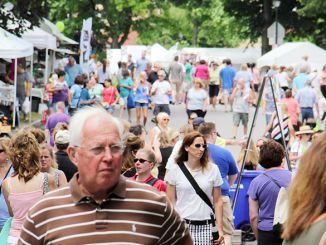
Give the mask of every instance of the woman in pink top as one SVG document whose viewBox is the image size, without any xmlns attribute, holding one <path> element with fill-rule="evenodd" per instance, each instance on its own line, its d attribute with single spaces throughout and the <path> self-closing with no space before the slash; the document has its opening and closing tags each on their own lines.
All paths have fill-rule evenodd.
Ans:
<svg viewBox="0 0 326 245">
<path fill-rule="evenodd" d="M 17 244 L 20 235 L 20 231 L 27 213 L 29 209 L 43 194 L 56 188 L 55 182 L 52 176 L 45 173 L 40 173 L 41 164 L 40 161 L 41 152 L 38 143 L 33 135 L 28 132 L 18 132 L 13 138 L 10 143 L 8 151 L 10 160 L 12 161 L 14 171 L 11 176 L 3 181 L 2 186 L 4 197 L 8 207 L 9 213 L 13 218 L 12 221 L 8 239 L 8 244 Z"/>
<path fill-rule="evenodd" d="M 53 104 L 53 94 L 52 92 L 48 92 L 48 90 L 51 84 L 58 79 L 58 75 L 56 73 L 52 73 L 52 75 L 51 73 L 48 81 L 50 82 L 45 86 L 45 91 L 48 95 L 49 96 L 49 100 L 47 104 L 47 106 L 49 110 L 49 115 L 52 115 L 54 113 Z"/>
<path fill-rule="evenodd" d="M 200 65 L 198 65 L 196 69 L 195 74 L 194 74 L 196 78 L 200 78 L 204 84 L 205 86 L 205 90 L 208 91 L 207 80 L 208 82 L 209 74 L 209 70 L 207 65 L 206 64 L 205 60 L 200 60 Z"/>
<path fill-rule="evenodd" d="M 323 69 L 320 73 L 321 78 L 322 76 L 323 82 L 321 85 L 321 91 L 324 97 L 326 98 L 326 65 L 324 65 Z"/>
<path fill-rule="evenodd" d="M 252 74 L 253 79 L 253 83 L 254 87 L 253 88 L 255 100 L 256 101 L 258 97 L 258 90 L 261 85 L 261 81 L 260 72 L 256 67 L 256 64 L 254 63 L 251 64 L 249 64 L 248 68 L 249 66 L 248 72 Z"/>
<path fill-rule="evenodd" d="M 292 124 L 295 131 L 298 131 L 299 129 L 297 122 L 297 115 L 298 117 L 301 113 L 301 110 L 298 101 L 293 98 L 291 90 L 290 91 L 289 89 L 285 91 L 285 97 L 287 97 L 283 99 L 279 102 L 284 102 L 288 103 L 288 111 L 291 116 L 292 120 Z"/>
</svg>

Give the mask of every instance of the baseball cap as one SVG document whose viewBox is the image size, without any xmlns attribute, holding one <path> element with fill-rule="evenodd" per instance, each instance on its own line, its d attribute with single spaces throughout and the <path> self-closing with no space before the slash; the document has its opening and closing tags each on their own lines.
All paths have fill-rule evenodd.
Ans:
<svg viewBox="0 0 326 245">
<path fill-rule="evenodd" d="M 61 130 L 57 132 L 55 136 L 55 140 L 56 144 L 68 144 L 70 139 L 70 132 L 67 130 Z"/>
<path fill-rule="evenodd" d="M 193 122 L 193 127 L 199 127 L 201 123 L 204 123 L 205 122 L 204 118 L 200 117 L 198 117 L 194 119 Z"/>
</svg>

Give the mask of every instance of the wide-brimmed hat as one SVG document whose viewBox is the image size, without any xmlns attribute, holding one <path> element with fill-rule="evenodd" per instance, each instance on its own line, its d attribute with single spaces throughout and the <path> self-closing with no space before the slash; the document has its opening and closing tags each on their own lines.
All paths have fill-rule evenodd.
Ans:
<svg viewBox="0 0 326 245">
<path fill-rule="evenodd" d="M 295 133 L 296 135 L 307 134 L 312 134 L 316 132 L 309 127 L 311 126 L 306 125 L 305 126 L 301 126 L 299 131 Z"/>
<path fill-rule="evenodd" d="M 53 74 L 52 75 L 49 79 L 49 83 L 50 81 L 51 83 L 57 80 L 58 80 L 58 75 L 55 73 Z"/>
<path fill-rule="evenodd" d="M 199 78 L 195 78 L 194 83 L 199 82 L 200 84 L 200 88 L 205 88 L 205 86 L 201 79 Z"/>
</svg>

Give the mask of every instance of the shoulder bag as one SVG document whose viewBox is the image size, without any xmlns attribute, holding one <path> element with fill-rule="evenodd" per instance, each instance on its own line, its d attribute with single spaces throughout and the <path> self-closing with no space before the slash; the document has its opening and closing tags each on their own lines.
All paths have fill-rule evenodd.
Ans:
<svg viewBox="0 0 326 245">
<path fill-rule="evenodd" d="M 280 237 L 282 233 L 282 227 L 283 225 L 286 221 L 288 216 L 289 202 L 289 195 L 288 190 L 283 187 L 282 187 L 271 177 L 265 173 L 262 173 L 266 176 L 280 188 L 280 190 L 278 194 L 274 212 L 273 228 L 273 232 L 276 236 Z M 291 182 L 292 182 L 295 175 L 294 173 L 291 173 Z"/>
</svg>

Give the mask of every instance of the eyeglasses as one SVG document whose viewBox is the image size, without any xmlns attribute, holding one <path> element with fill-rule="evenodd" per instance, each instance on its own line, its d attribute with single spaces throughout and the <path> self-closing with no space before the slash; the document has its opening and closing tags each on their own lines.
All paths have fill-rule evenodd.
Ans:
<svg viewBox="0 0 326 245">
<path fill-rule="evenodd" d="M 77 146 L 73 146 L 79 149 L 84 149 L 90 151 L 93 155 L 97 156 L 104 155 L 105 152 L 107 148 L 109 148 L 112 155 L 114 156 L 118 156 L 122 154 L 124 150 L 125 146 L 121 144 L 114 144 L 108 147 L 98 146 L 90 148 L 88 148 Z"/>
<path fill-rule="evenodd" d="M 158 77 L 165 77 L 162 75 L 158 75 Z"/>
<path fill-rule="evenodd" d="M 4 149 L 0 149 L 0 153 L 4 152 L 5 150 Z"/>
<path fill-rule="evenodd" d="M 143 159 L 142 159 L 138 158 L 140 159 L 136 158 L 133 160 L 135 164 L 137 162 L 139 161 L 140 163 L 149 162 L 150 162 L 150 161 Z"/>
<path fill-rule="evenodd" d="M 155 66 L 154 66 L 154 68 L 159 68 Z"/>
<path fill-rule="evenodd" d="M 200 145 L 202 144 L 195 144 L 195 146 L 194 144 L 195 148 L 198 148 L 203 147 L 201 148 L 206 149 L 207 145 L 206 144 Z"/>
</svg>

